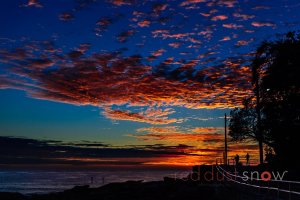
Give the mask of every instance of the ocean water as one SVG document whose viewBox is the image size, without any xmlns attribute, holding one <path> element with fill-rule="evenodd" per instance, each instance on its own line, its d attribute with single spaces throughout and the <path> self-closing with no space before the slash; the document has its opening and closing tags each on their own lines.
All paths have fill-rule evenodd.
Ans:
<svg viewBox="0 0 300 200">
<path fill-rule="evenodd" d="M 154 181 L 163 180 L 163 177 L 167 176 L 170 177 L 179 177 L 183 177 L 187 175 L 189 171 L 179 170 L 90 170 L 86 171 L 82 170 L 70 170 L 72 171 L 63 170 L 0 170 L 0 192 L 19 192 L 24 194 L 43 193 L 57 192 L 72 188 L 73 187 L 79 185 L 90 185 L 90 187 L 98 187 L 105 184 L 109 183 L 118 182 L 122 182 L 130 180 L 135 180 Z"/>
</svg>

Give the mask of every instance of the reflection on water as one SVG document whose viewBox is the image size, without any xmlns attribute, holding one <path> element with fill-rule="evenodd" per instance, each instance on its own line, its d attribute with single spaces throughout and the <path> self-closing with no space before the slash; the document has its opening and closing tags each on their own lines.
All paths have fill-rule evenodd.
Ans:
<svg viewBox="0 0 300 200">
<path fill-rule="evenodd" d="M 58 171 L 36 170 L 0 170 L 0 192 L 6 191 L 7 192 L 19 192 L 24 194 L 37 193 L 45 193 L 61 191 L 72 188 L 77 185 L 84 185 L 88 184 L 92 187 L 98 187 L 104 184 L 115 182 L 123 182 L 129 180 L 137 180 L 152 181 L 163 180 L 164 176 L 174 177 L 174 173 L 183 175 L 188 173 L 186 171 L 164 170 L 154 170 L 150 171 L 134 170 L 120 170 L 122 171 L 114 170 L 84 171 L 80 170 L 76 171 Z"/>
</svg>

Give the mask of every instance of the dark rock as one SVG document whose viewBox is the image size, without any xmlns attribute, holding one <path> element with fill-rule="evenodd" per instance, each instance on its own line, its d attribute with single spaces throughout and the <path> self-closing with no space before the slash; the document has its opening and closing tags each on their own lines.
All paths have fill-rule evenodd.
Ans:
<svg viewBox="0 0 300 200">
<path fill-rule="evenodd" d="M 111 183 L 98 188 L 91 188 L 88 186 L 77 186 L 69 190 L 62 192 L 40 195 L 34 195 L 27 197 L 17 193 L 11 193 L 7 196 L 4 195 L 7 193 L 0 193 L 0 199 L 7 200 L 121 200 L 179 200 L 185 199 L 194 200 L 204 199 L 207 200 L 211 199 L 215 200 L 228 199 L 236 200 L 236 193 L 232 189 L 220 184 L 219 185 L 209 184 L 205 185 L 197 184 L 193 182 L 177 181 L 159 181 L 153 182 L 131 181 L 121 183 Z"/>
<path fill-rule="evenodd" d="M 0 195 L 0 199 L 3 200 L 23 200 L 27 199 L 25 196 L 19 193 L 2 192 L 1 192 Z"/>
</svg>

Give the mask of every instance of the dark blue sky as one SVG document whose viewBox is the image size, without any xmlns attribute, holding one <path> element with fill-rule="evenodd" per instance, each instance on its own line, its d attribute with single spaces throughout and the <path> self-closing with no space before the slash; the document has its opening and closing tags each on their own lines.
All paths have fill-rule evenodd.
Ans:
<svg viewBox="0 0 300 200">
<path fill-rule="evenodd" d="M 287 32 L 299 29 L 299 1 L 295 0 L 238 0 L 188 0 L 184 1 L 168 0 L 164 1 L 104 0 L 13 0 L 1 2 L 0 11 L 1 30 L 0 35 L 0 127 L 2 136 L 20 136 L 39 139 L 54 139 L 66 141 L 75 141 L 84 140 L 105 142 L 116 146 L 153 144 L 176 145 L 183 144 L 193 146 L 188 150 L 201 154 L 206 154 L 199 149 L 214 149 L 222 146 L 221 137 L 224 113 L 233 107 L 240 106 L 243 98 L 251 93 L 251 74 L 249 65 L 252 54 L 256 48 L 263 40 L 270 39 Z M 237 148 L 241 151 L 253 150 L 250 143 L 250 148 Z M 216 140 L 209 142 L 210 137 Z"/>
</svg>

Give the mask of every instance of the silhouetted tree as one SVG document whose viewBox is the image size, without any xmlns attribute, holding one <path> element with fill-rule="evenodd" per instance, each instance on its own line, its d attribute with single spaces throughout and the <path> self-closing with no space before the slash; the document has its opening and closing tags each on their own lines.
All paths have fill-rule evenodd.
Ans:
<svg viewBox="0 0 300 200">
<path fill-rule="evenodd" d="M 254 94 L 254 101 L 251 101 L 252 97 L 247 100 L 243 108 L 233 110 L 231 113 L 231 118 L 229 126 L 230 134 L 234 140 L 249 138 L 254 138 L 259 142 L 260 154 L 260 160 L 262 163 L 262 143 L 265 143 L 274 149 L 277 161 L 290 165 L 298 163 L 293 161 L 292 155 L 299 150 L 300 134 L 300 53 L 300 35 L 290 31 L 283 39 L 272 42 L 264 42 L 257 50 L 256 55 L 252 63 Z"/>
<path fill-rule="evenodd" d="M 229 133 L 233 140 L 236 141 L 241 141 L 245 139 L 251 138 L 255 140 L 258 140 L 256 129 L 257 119 L 256 112 L 251 98 L 249 98 L 244 100 L 243 104 L 243 108 L 237 108 L 233 109 L 230 113 L 231 118 L 229 124 Z"/>
<path fill-rule="evenodd" d="M 265 134 L 266 139 L 270 140 L 270 144 L 274 149 L 278 161 L 291 165 L 298 164 L 297 159 L 291 156 L 294 155 L 299 151 L 300 137 L 300 57 L 300 34 L 295 34 L 294 32 L 290 32 L 281 40 L 268 44 L 264 51 L 264 55 L 261 55 L 261 59 L 265 60 L 266 66 L 261 65 L 260 70 L 265 71 L 260 85 L 261 101 L 261 111 L 263 114 L 263 124 L 262 128 Z"/>
<path fill-rule="evenodd" d="M 259 124 L 258 115 L 259 115 L 256 107 L 255 98 L 251 96 L 251 97 L 248 98 L 244 100 L 242 108 L 237 108 L 233 109 L 230 113 L 231 117 L 229 124 L 229 134 L 235 142 L 236 141 L 242 141 L 247 139 L 251 139 L 259 142 L 259 148 L 260 162 L 262 165 L 263 161 L 263 143 L 267 143 L 267 141 L 263 141 L 262 131 L 259 131 L 258 124 Z"/>
<path fill-rule="evenodd" d="M 265 150 L 265 160 L 269 163 L 275 162 L 274 161 L 274 156 L 273 149 L 270 147 L 266 147 Z"/>
</svg>

